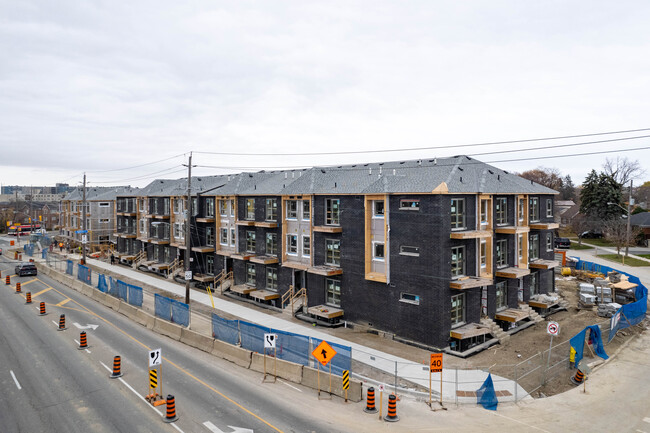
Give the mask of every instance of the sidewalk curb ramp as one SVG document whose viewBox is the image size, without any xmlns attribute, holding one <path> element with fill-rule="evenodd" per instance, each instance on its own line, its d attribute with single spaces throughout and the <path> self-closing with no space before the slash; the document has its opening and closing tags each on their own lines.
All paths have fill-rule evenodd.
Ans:
<svg viewBox="0 0 650 433">
<path fill-rule="evenodd" d="M 272 357 L 267 356 L 266 363 L 266 374 L 274 374 L 274 369 L 278 369 L 275 372 L 277 376 L 295 383 L 302 383 L 303 365 L 294 363 L 279 359 L 275 359 Z M 250 369 L 257 372 L 264 373 L 264 356 L 259 353 L 252 353 L 252 360 Z"/>
<path fill-rule="evenodd" d="M 213 346 L 213 338 L 203 335 L 191 330 L 182 327 L 180 341 L 185 344 L 189 346 L 193 347 L 208 353 L 211 353 Z"/>
<path fill-rule="evenodd" d="M 227 360 L 245 368 L 249 369 L 251 364 L 252 357 L 252 353 L 248 350 L 217 340 L 213 340 L 213 347 L 211 354 Z"/>
<path fill-rule="evenodd" d="M 158 333 L 164 335 L 177 341 L 180 341 L 181 337 L 182 330 L 181 326 L 173 324 L 162 319 L 156 317 L 154 323 L 153 330 Z"/>
<path fill-rule="evenodd" d="M 318 389 L 318 378 L 319 372 L 313 368 L 304 366 L 303 369 L 302 380 L 300 383 L 304 386 L 314 389 Z M 358 402 L 362 400 L 362 389 L 361 382 L 350 380 L 350 386 L 348 390 L 348 399 L 354 402 Z M 345 398 L 345 392 L 342 388 L 342 377 L 332 374 L 331 380 L 332 388 L 332 394 Z M 320 372 L 320 390 L 323 391 L 329 392 L 329 382 L 330 384 L 329 370 L 325 371 L 321 369 Z"/>
</svg>

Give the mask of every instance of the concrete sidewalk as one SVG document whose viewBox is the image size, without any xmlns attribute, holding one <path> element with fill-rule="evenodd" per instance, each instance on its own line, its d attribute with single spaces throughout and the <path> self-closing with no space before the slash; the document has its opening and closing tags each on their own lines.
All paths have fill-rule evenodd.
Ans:
<svg viewBox="0 0 650 433">
<path fill-rule="evenodd" d="M 191 301 L 193 305 L 200 304 L 212 308 L 212 300 L 217 314 L 224 312 L 239 319 L 263 326 L 327 341 L 351 347 L 352 359 L 372 367 L 392 376 L 396 374 L 400 378 L 404 378 L 425 388 L 429 388 L 429 377 L 428 366 L 332 335 L 338 331 L 322 332 L 317 328 L 299 323 L 296 319 L 291 319 L 278 312 L 255 307 L 250 307 L 246 304 L 229 300 L 217 295 L 211 299 L 205 291 L 191 290 Z M 457 391 L 476 391 L 487 377 L 488 372 L 474 369 L 453 369 L 445 368 L 442 373 L 443 387 L 443 400 L 447 402 L 476 402 L 476 398 L 457 397 Z M 87 263 L 101 272 L 132 280 L 184 298 L 186 287 L 171 280 L 167 280 L 120 265 L 115 265 L 96 259 L 88 259 Z M 500 398 L 501 401 L 514 401 L 516 395 L 518 400 L 529 398 L 525 390 L 510 379 L 492 375 L 496 391 L 507 391 L 511 395 Z M 197 331 L 204 331 L 208 328 L 208 335 L 211 335 L 211 328 L 204 318 L 197 324 L 194 313 L 192 328 L 198 325 Z M 439 398 L 440 373 L 434 373 L 432 378 L 434 399 Z M 77 263 L 80 257 L 71 253 L 67 257 Z M 384 384 L 387 389 L 393 389 L 393 379 Z M 369 383 L 375 382 L 370 378 Z M 392 341 L 391 344 L 400 344 Z"/>
</svg>

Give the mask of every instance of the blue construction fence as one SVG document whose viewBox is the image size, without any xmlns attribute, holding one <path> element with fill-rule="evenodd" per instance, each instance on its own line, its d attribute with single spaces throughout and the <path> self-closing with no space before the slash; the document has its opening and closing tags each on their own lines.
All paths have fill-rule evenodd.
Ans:
<svg viewBox="0 0 650 433">
<path fill-rule="evenodd" d="M 32 255 L 33 257 L 34 249 L 34 245 L 32 244 L 25 244 L 23 248 L 25 254 L 31 257 Z"/>
<path fill-rule="evenodd" d="M 189 305 L 179 301 L 156 294 L 155 294 L 154 299 L 155 315 L 164 319 L 180 325 L 182 326 L 189 327 L 190 321 L 190 314 Z"/>
<path fill-rule="evenodd" d="M 277 334 L 275 354 L 276 358 L 308 366 L 309 364 L 312 350 L 320 344 L 322 340 L 298 334 L 278 330 L 239 320 L 229 320 L 212 313 L 212 321 L 213 337 L 217 339 L 233 345 L 241 345 L 242 348 L 259 353 L 264 353 L 264 333 Z M 340 376 L 344 370 L 351 370 L 351 347 L 327 342 L 337 353 L 326 368 L 328 371 L 331 364 L 332 373 Z"/>
<path fill-rule="evenodd" d="M 580 260 L 576 264 L 576 269 L 592 271 L 593 272 L 602 272 L 605 276 L 609 272 L 614 271 L 628 276 L 628 281 L 637 285 L 635 292 L 635 302 L 623 305 L 613 316 L 610 321 L 610 329 L 608 342 L 612 340 L 616 334 L 618 330 L 623 329 L 638 324 L 645 318 L 647 311 L 647 302 L 648 290 L 641 282 L 639 278 L 626 272 L 615 269 L 608 266 L 586 261 Z"/>
<path fill-rule="evenodd" d="M 92 280 L 92 270 L 89 268 L 83 265 L 79 264 L 78 267 L 77 279 L 87 284 L 91 285 L 92 283 L 91 278 Z"/>
<path fill-rule="evenodd" d="M 129 284 L 117 279 L 109 278 L 109 284 L 106 283 L 106 279 L 104 275 L 100 275 L 97 288 L 101 291 L 104 291 L 117 298 L 121 299 L 130 304 L 141 308 L 143 301 L 143 288 Z"/>
<path fill-rule="evenodd" d="M 66 274 L 71 275 L 73 275 L 73 261 L 71 260 L 67 260 L 66 265 Z"/>
</svg>

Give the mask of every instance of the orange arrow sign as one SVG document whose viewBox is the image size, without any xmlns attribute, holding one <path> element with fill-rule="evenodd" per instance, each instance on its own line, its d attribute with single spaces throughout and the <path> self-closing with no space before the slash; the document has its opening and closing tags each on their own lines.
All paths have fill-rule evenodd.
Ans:
<svg viewBox="0 0 650 433">
<path fill-rule="evenodd" d="M 325 367 L 337 353 L 327 342 L 323 340 L 314 350 L 311 354 Z"/>
</svg>

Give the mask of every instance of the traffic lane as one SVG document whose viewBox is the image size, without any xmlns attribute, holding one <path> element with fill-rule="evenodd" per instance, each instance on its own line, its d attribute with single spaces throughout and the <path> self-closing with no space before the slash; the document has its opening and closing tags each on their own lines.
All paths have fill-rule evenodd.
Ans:
<svg viewBox="0 0 650 433">
<path fill-rule="evenodd" d="M 78 351 L 65 332 L 57 332 L 46 317 L 39 317 L 35 312 L 25 314 L 21 309 L 30 307 L 26 305 L 16 305 L 20 298 L 0 290 L 3 332 L 2 349 L 4 356 L 9 357 L 9 364 L 2 365 L 3 379 L 9 370 L 13 371 L 24 395 L 22 399 L 5 401 L 7 407 L 12 407 L 11 414 L 20 431 L 33 431 L 34 423 L 42 423 L 45 427 L 42 431 L 70 431 L 74 432 L 151 431 L 151 425 L 163 424 L 160 418 L 134 395 L 129 395 L 125 390 L 110 379 L 101 365 L 88 359 L 83 351 Z M 36 421 L 24 421 L 28 417 L 37 417 Z M 174 431 L 167 428 L 162 431 Z M 8 399 L 3 395 L 3 401 Z"/>
<path fill-rule="evenodd" d="M 148 370 L 148 351 L 162 347 L 164 359 L 161 375 L 164 394 L 171 393 L 175 395 L 177 409 L 182 416 L 178 423 L 183 429 L 189 421 L 191 430 L 212 418 L 212 424 L 233 425 L 263 431 L 291 431 L 297 428 L 302 431 L 338 431 L 324 421 L 315 420 L 309 416 L 309 404 L 304 412 L 297 411 L 283 399 L 278 397 L 278 391 L 296 393 L 288 401 L 305 401 L 305 394 L 312 405 L 317 401 L 317 394 L 297 391 L 300 387 L 290 387 L 282 383 L 261 385 L 261 374 L 240 368 L 229 362 L 155 333 L 128 319 L 124 316 L 44 276 L 44 281 L 71 298 L 76 304 L 92 313 L 99 327 L 89 335 L 92 355 L 104 360 L 118 354 L 122 357 L 123 370 L 128 377 L 127 381 L 137 390 L 142 390 L 143 395 L 149 391 Z M 72 310 L 71 315 L 79 313 Z"/>
</svg>

